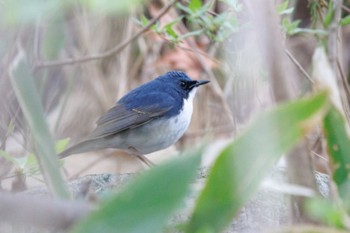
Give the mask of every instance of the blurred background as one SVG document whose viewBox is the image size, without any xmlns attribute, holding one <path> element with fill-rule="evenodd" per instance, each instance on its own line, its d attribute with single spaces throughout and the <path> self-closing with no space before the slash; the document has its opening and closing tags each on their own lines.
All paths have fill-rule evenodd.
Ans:
<svg viewBox="0 0 350 233">
<path fill-rule="evenodd" d="M 173 147 L 147 156 L 152 161 L 160 163 L 197 144 L 206 143 L 214 149 L 221 148 L 225 141 L 240 132 L 258 113 L 274 104 L 276 97 L 273 93 L 278 87 L 271 85 L 268 67 L 274 67 L 276 60 L 284 65 L 280 73 L 290 77 L 288 85 L 293 96 L 302 96 L 312 91 L 312 81 L 308 77 L 312 55 L 315 48 L 327 34 L 321 22 L 327 15 L 327 10 L 331 1 L 284 1 L 280 0 L 270 1 L 266 4 L 253 1 L 225 0 L 151 0 L 114 1 L 100 0 L 52 1 L 0 0 L 0 67 L 0 144 L 1 148 L 0 167 L 0 179 L 4 189 L 24 189 L 28 186 L 42 185 L 42 179 L 35 159 L 32 138 L 10 81 L 11 71 L 20 53 L 27 57 L 50 130 L 59 148 L 78 142 L 94 129 L 96 120 L 110 108 L 119 98 L 132 89 L 170 70 L 183 70 L 193 79 L 207 79 L 212 82 L 198 91 L 195 99 L 193 116 L 190 128 L 179 142 Z M 123 173 L 144 170 L 144 165 L 135 158 L 115 149 L 77 155 L 65 158 L 62 164 L 67 179 L 95 173 Z M 345 75 L 349 78 L 350 48 L 350 28 L 345 25 L 341 31 L 342 47 L 341 63 Z M 344 15 L 349 14 L 349 1 L 344 1 Z M 275 13 L 262 15 L 262 6 Z M 268 40 L 275 32 L 283 32 L 272 40 Z M 282 54 L 274 51 L 282 46 Z"/>
</svg>

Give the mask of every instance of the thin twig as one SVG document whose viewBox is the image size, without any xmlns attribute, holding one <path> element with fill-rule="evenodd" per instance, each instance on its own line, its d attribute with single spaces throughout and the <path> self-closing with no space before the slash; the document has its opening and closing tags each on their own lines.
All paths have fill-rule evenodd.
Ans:
<svg viewBox="0 0 350 233">
<path fill-rule="evenodd" d="M 290 59 L 303 74 L 312 84 L 314 84 L 314 80 L 313 80 L 302 66 L 291 53 L 288 49 L 286 49 L 284 50 L 287 55 Z"/>
<path fill-rule="evenodd" d="M 33 53 L 34 57 L 34 61 L 38 61 L 41 60 L 40 48 L 41 40 L 41 29 L 40 20 L 38 19 L 35 26 L 34 37 Z"/>
<path fill-rule="evenodd" d="M 162 8 L 158 15 L 151 20 L 149 22 L 146 26 L 120 44 L 105 52 L 99 53 L 101 54 L 89 55 L 84 57 L 53 61 L 42 61 L 37 63 L 34 67 L 34 69 L 39 69 L 48 67 L 59 66 L 72 65 L 77 63 L 81 63 L 96 60 L 106 58 L 114 55 L 122 51 L 125 47 L 136 39 L 140 36 L 150 28 L 179 0 L 172 0 L 166 5 Z"/>
<path fill-rule="evenodd" d="M 344 5 L 342 5 L 341 8 L 347 12 L 350 13 L 350 8 Z"/>
<path fill-rule="evenodd" d="M 337 65 L 344 87 L 348 102 L 350 102 L 350 91 L 348 83 L 342 67 L 340 63 L 339 58 L 337 60 Z"/>
<path fill-rule="evenodd" d="M 346 99 L 345 101 L 342 100 L 344 111 L 344 112 L 349 123 L 350 125 L 350 115 L 349 104 L 348 104 L 350 100 L 350 91 L 348 83 L 342 67 L 339 60 L 339 56 L 336 61 L 337 62 L 337 66 L 341 79 L 344 91 L 344 92 Z"/>
</svg>

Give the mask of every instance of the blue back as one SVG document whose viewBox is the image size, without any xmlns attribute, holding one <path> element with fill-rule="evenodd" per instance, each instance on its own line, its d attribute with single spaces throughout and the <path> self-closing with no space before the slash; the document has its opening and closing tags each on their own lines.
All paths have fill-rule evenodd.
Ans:
<svg viewBox="0 0 350 233">
<path fill-rule="evenodd" d="M 170 109 L 163 114 L 167 117 L 171 117 L 178 114 L 182 108 L 184 100 L 188 98 L 189 90 L 184 90 L 180 85 L 180 81 L 192 81 L 184 72 L 178 71 L 172 71 L 160 76 L 155 79 L 140 86 L 136 88 L 131 91 L 116 103 L 121 104 L 128 110 L 143 108 L 147 108 L 147 106 L 152 106 L 153 111 L 168 109 Z"/>
</svg>

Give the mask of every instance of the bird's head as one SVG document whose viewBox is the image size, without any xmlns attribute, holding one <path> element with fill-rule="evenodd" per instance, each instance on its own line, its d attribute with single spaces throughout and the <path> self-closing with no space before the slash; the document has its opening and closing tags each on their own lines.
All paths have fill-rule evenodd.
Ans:
<svg viewBox="0 0 350 233">
<path fill-rule="evenodd" d="M 171 71 L 159 77 L 162 81 L 166 82 L 166 86 L 179 93 L 186 99 L 194 97 L 197 87 L 210 82 L 207 80 L 193 80 L 184 73 L 185 72 L 179 71 Z"/>
</svg>

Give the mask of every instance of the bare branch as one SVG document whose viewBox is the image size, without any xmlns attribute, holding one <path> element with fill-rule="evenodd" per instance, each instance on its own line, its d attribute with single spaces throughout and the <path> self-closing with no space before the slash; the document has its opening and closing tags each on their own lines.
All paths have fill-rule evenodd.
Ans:
<svg viewBox="0 0 350 233">
<path fill-rule="evenodd" d="M 151 20 L 149 22 L 146 26 L 120 44 L 107 51 L 103 52 L 99 54 L 84 56 L 86 57 L 67 59 L 63 60 L 51 61 L 40 61 L 34 66 L 34 70 L 49 67 L 58 66 L 73 65 L 77 63 L 81 63 L 100 59 L 106 58 L 114 55 L 122 51 L 125 47 L 136 39 L 140 36 L 150 28 L 179 0 L 172 0 L 166 5 L 162 8 L 158 15 Z"/>
<path fill-rule="evenodd" d="M 313 85 L 314 81 L 302 66 L 296 59 L 291 52 L 287 49 L 285 49 L 285 52 L 290 59 L 297 67 L 306 78 L 307 78 Z"/>
</svg>

